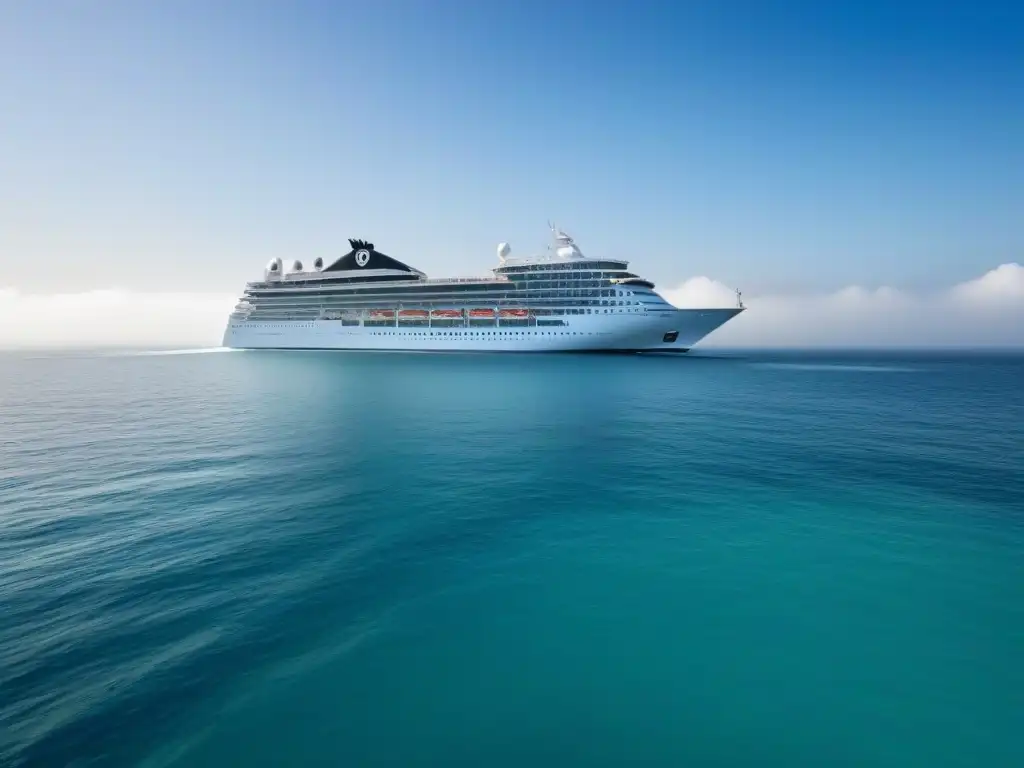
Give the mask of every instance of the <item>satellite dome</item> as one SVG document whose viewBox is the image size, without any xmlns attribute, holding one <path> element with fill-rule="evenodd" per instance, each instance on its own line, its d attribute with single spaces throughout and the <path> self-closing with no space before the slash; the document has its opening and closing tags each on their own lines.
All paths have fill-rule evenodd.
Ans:
<svg viewBox="0 0 1024 768">
<path fill-rule="evenodd" d="M 264 274 L 264 278 L 268 280 L 272 279 L 276 280 L 280 280 L 282 277 L 283 266 L 280 258 L 276 258 L 267 263 Z"/>
<path fill-rule="evenodd" d="M 323 269 L 323 259 L 320 257 L 318 257 L 314 260 L 313 265 L 315 270 L 319 271 Z"/>
<path fill-rule="evenodd" d="M 508 255 L 511 251 L 510 244 L 503 242 L 498 245 L 497 251 L 499 259 L 503 261 L 507 258 Z"/>
<path fill-rule="evenodd" d="M 291 272 L 300 272 L 304 269 L 301 261 L 295 259 L 291 266 Z"/>
</svg>

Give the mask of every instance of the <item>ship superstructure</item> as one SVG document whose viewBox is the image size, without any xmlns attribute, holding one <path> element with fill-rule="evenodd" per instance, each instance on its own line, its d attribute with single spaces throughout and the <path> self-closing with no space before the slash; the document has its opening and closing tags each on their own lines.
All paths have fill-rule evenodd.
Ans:
<svg viewBox="0 0 1024 768">
<path fill-rule="evenodd" d="M 322 349 L 370 349 L 446 351 L 684 351 L 743 310 L 742 304 L 714 309 L 678 309 L 662 299 L 651 282 L 629 271 L 627 260 L 586 258 L 570 235 L 552 226 L 553 245 L 545 255 L 514 259 L 506 242 L 498 245 L 498 265 L 487 277 L 432 279 L 420 271 L 377 250 L 372 242 L 350 239 L 351 251 L 328 265 L 318 257 L 307 270 L 299 260 L 286 265 L 278 258 L 267 264 L 262 281 L 249 283 L 226 328 L 223 345 L 236 348 Z"/>
</svg>

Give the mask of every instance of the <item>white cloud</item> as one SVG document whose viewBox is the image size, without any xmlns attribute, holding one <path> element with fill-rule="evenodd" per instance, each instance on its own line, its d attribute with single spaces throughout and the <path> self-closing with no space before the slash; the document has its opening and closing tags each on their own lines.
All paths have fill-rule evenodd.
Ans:
<svg viewBox="0 0 1024 768">
<path fill-rule="evenodd" d="M 219 344 L 227 317 L 237 300 L 236 296 L 219 294 L 163 293 L 141 293 L 119 290 L 104 290 L 50 295 L 21 293 L 14 289 L 0 289 L 0 347 L 73 347 L 115 345 L 132 346 L 215 346 Z"/>
<path fill-rule="evenodd" d="M 664 298 L 676 306 L 688 308 L 713 308 L 734 306 L 736 301 L 736 292 L 721 283 L 706 277 L 701 276 L 689 279 L 676 289 L 667 291 L 661 291 Z"/>
<path fill-rule="evenodd" d="M 711 335 L 703 345 L 740 346 L 848 346 L 903 346 L 1024 345 L 1024 267 L 1014 262 L 1000 266 L 975 279 L 932 294 L 917 294 L 886 287 L 870 290 L 854 285 L 826 295 L 770 295 L 743 297 L 749 310 Z M 733 306 L 736 296 L 729 287 L 704 277 L 689 279 L 678 288 L 662 293 L 669 302 L 681 307 Z"/>
<path fill-rule="evenodd" d="M 951 293 L 957 300 L 968 303 L 974 302 L 988 304 L 1012 303 L 1024 301 L 1024 267 L 1015 263 L 1004 264 L 976 279 L 954 287 Z"/>
<path fill-rule="evenodd" d="M 916 294 L 887 287 L 871 290 L 854 285 L 829 294 L 743 296 L 748 311 L 711 335 L 701 346 L 898 345 L 1024 345 L 1024 266 L 1013 263 L 1000 266 L 975 279 L 932 294 Z M 143 293 L 120 290 L 106 290 L 52 295 L 24 294 L 12 288 L 0 288 L 0 347 L 60 347 L 113 345 L 206 347 L 219 345 L 226 319 L 237 299 L 235 295 L 194 293 Z M 706 277 L 694 277 L 673 290 L 663 291 L 666 299 L 681 307 L 732 306 L 736 300 L 733 289 Z"/>
</svg>

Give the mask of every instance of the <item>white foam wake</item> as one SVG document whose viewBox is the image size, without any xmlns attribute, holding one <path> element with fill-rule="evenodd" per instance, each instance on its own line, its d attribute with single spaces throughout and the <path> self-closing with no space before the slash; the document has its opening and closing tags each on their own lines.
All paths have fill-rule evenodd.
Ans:
<svg viewBox="0 0 1024 768">
<path fill-rule="evenodd" d="M 212 347 L 210 348 L 199 348 L 166 350 L 155 350 L 134 352 L 135 355 L 146 356 L 170 355 L 200 354 L 226 352 L 233 352 L 238 350 L 226 347 Z"/>
</svg>

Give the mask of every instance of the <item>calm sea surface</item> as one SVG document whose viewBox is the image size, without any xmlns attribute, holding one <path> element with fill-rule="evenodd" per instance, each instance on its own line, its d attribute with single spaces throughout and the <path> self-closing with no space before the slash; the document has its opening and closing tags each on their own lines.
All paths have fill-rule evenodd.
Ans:
<svg viewBox="0 0 1024 768">
<path fill-rule="evenodd" d="M 992 353 L 735 353 L 688 358 L 243 352 L 0 354 L 0 766 L 571 766 L 1024 766 L 1024 356 Z"/>
</svg>

